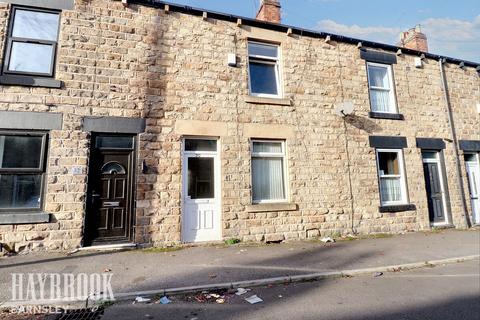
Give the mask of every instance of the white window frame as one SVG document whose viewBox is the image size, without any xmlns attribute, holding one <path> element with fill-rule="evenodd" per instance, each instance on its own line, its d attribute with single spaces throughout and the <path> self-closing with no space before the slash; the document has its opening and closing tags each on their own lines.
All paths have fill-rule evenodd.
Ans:
<svg viewBox="0 0 480 320">
<path fill-rule="evenodd" d="M 284 203 L 288 202 L 288 181 L 286 157 L 286 147 L 285 140 L 275 140 L 255 139 L 251 139 L 250 145 L 251 151 L 251 159 L 256 158 L 281 158 L 282 160 L 283 185 L 284 191 L 284 199 L 254 200 L 253 197 L 253 161 L 251 161 L 251 181 L 252 187 L 251 198 L 253 204 L 272 203 Z M 260 152 L 255 152 L 253 147 L 254 143 L 281 143 L 282 153 Z"/>
<path fill-rule="evenodd" d="M 41 76 L 49 78 L 53 78 L 55 75 L 57 55 L 57 51 L 60 34 L 61 22 L 61 12 L 53 9 L 42 9 L 13 5 L 11 11 L 11 15 L 6 39 L 7 43 L 6 44 L 5 59 L 3 67 L 3 73 L 7 74 L 29 76 Z M 27 38 L 19 38 L 13 36 L 13 32 L 17 11 L 38 12 L 40 13 L 53 14 L 58 16 L 57 37 L 55 41 L 49 40 L 43 40 Z M 28 71 L 20 71 L 10 70 L 13 46 L 14 42 L 51 46 L 52 48 L 52 55 L 50 63 L 50 69 L 47 73 Z"/>
<path fill-rule="evenodd" d="M 273 58 L 269 56 L 255 55 L 250 55 L 249 48 L 247 48 L 248 58 L 248 74 L 249 94 L 256 97 L 277 98 L 281 98 L 283 95 L 281 86 L 282 80 L 281 82 L 280 68 L 281 54 L 280 45 L 270 43 L 248 40 L 248 47 L 251 44 L 256 44 L 274 47 L 277 48 L 277 57 Z M 253 92 L 252 87 L 251 77 L 250 70 L 250 62 L 262 63 L 263 64 L 274 65 L 275 67 L 277 94 L 273 94 L 261 93 Z"/>
<path fill-rule="evenodd" d="M 372 112 L 390 114 L 398 114 L 398 110 L 394 85 L 392 65 L 388 64 L 384 64 L 371 62 L 367 62 L 367 74 L 369 93 L 370 104 Z M 382 87 L 370 86 L 370 67 L 374 67 L 387 69 L 387 73 L 389 78 L 389 88 L 387 89 Z M 389 107 L 389 111 L 374 110 L 371 95 L 371 90 L 385 91 L 389 91 L 389 93 L 391 104 Z"/>
<path fill-rule="evenodd" d="M 379 193 L 381 206 L 387 206 L 402 205 L 410 203 L 409 202 L 407 191 L 406 179 L 405 174 L 405 167 L 404 162 L 403 149 L 376 149 L 376 154 L 377 170 Z M 381 178 L 400 178 L 401 194 L 401 201 L 383 201 L 382 197 L 381 182 Z M 397 153 L 400 174 L 396 175 L 391 175 L 381 174 L 380 169 L 379 153 Z"/>
</svg>

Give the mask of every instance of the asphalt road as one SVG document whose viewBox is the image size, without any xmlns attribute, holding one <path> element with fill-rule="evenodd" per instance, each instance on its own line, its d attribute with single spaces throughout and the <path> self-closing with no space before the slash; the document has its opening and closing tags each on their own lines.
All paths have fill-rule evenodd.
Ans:
<svg viewBox="0 0 480 320">
<path fill-rule="evenodd" d="M 337 320 L 418 319 L 424 320 L 431 319 L 452 320 L 467 319 L 480 320 L 480 261 L 474 261 L 404 272 L 388 273 L 376 277 L 372 275 L 304 283 L 257 288 L 240 297 L 234 296 L 224 304 L 210 303 L 198 303 L 191 296 L 183 297 L 173 297 L 173 302 L 168 305 L 120 303 L 108 308 L 103 319 L 170 319 L 194 320 L 211 319 L 288 319 Z M 254 294 L 260 296 L 264 301 L 253 306 L 242 299 Z"/>
</svg>

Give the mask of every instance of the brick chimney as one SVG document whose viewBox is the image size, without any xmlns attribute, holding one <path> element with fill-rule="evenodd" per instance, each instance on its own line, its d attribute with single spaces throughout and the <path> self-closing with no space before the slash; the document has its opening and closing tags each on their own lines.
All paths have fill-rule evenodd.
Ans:
<svg viewBox="0 0 480 320">
<path fill-rule="evenodd" d="M 281 6 L 279 0 L 261 0 L 261 5 L 256 17 L 257 20 L 260 20 L 268 22 L 276 23 L 280 23 L 281 21 Z"/>
<path fill-rule="evenodd" d="M 400 41 L 397 45 L 405 48 L 412 49 L 424 52 L 428 52 L 428 44 L 426 35 L 422 32 L 421 27 L 422 26 L 418 25 L 414 28 L 412 28 L 405 32 L 401 32 L 400 37 Z"/>
</svg>

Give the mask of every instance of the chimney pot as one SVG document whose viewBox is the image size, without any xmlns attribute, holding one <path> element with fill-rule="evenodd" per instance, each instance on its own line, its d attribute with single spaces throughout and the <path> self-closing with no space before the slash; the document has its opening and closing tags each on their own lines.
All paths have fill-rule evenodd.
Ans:
<svg viewBox="0 0 480 320">
<path fill-rule="evenodd" d="M 256 19 L 259 20 L 274 23 L 280 23 L 281 21 L 281 6 L 279 0 L 261 0 L 261 3 L 260 8 L 257 14 Z"/>
<path fill-rule="evenodd" d="M 428 43 L 426 35 L 422 32 L 420 24 L 412 28 L 405 32 L 401 32 L 400 37 L 400 41 L 398 44 L 398 46 L 406 48 L 424 52 L 428 52 Z"/>
</svg>

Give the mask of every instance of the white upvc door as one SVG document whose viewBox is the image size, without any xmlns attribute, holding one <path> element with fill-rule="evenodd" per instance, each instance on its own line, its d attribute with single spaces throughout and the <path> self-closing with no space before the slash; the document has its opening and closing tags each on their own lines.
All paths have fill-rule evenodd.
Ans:
<svg viewBox="0 0 480 320">
<path fill-rule="evenodd" d="M 215 152 L 210 149 L 202 151 L 200 146 L 197 150 L 184 150 L 183 159 L 183 183 L 182 233 L 182 242 L 200 242 L 221 240 L 220 194 L 219 167 L 219 162 L 216 150 L 216 139 L 215 141 Z M 204 140 L 195 139 L 199 141 L 208 141 Z M 209 140 L 210 144 L 214 142 Z"/>
<path fill-rule="evenodd" d="M 472 216 L 475 224 L 480 224 L 480 174 L 479 157 L 478 153 L 477 155 L 473 156 L 470 161 L 466 161 L 466 167 L 468 178 L 470 194 L 471 203 L 472 211 Z"/>
</svg>

